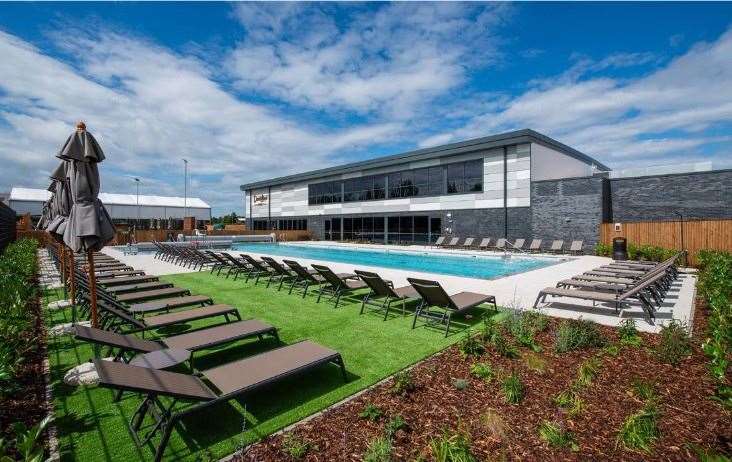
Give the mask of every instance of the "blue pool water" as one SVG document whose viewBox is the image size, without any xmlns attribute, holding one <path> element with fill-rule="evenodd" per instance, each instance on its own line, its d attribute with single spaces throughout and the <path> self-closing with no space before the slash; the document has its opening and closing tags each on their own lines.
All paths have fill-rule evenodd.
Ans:
<svg viewBox="0 0 732 462">
<path fill-rule="evenodd" d="M 426 252 L 389 250 L 354 249 L 309 245 L 258 243 L 236 243 L 232 246 L 233 250 L 285 257 L 310 259 L 352 264 L 356 267 L 359 265 L 372 266 L 484 279 L 492 279 L 512 274 L 524 272 L 558 263 L 564 260 L 557 258 L 546 258 L 515 256 L 505 259 L 500 256 L 457 256 Z"/>
</svg>

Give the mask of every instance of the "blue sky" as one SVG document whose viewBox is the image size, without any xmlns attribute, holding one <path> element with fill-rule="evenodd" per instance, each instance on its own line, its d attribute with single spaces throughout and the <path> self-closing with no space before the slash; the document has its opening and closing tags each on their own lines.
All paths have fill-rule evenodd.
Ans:
<svg viewBox="0 0 732 462">
<path fill-rule="evenodd" d="M 0 191 L 15 186 L 43 187 L 55 162 L 53 156 L 78 119 L 86 120 L 109 156 L 102 170 L 105 192 L 134 192 L 133 175 L 143 178 L 142 193 L 182 195 L 182 157 L 190 159 L 192 194 L 211 202 L 215 213 L 241 209 L 240 183 L 360 159 L 529 127 L 556 138 L 616 168 L 710 160 L 720 167 L 732 167 L 732 4 L 726 3 L 397 3 L 298 3 L 5 3 L 0 6 L 0 139 Z"/>
</svg>

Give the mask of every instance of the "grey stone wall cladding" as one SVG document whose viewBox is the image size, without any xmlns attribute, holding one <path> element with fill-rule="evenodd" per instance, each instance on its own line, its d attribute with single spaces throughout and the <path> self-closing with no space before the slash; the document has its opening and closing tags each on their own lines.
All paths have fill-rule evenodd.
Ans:
<svg viewBox="0 0 732 462">
<path fill-rule="evenodd" d="M 719 171 L 632 178 L 610 179 L 612 207 L 611 220 L 615 222 L 645 221 L 652 220 L 677 220 L 676 210 L 681 212 L 687 219 L 713 219 L 732 218 L 732 170 L 721 170 Z"/>
<path fill-rule="evenodd" d="M 590 251 L 599 240 L 599 227 L 602 222 L 603 214 L 603 181 L 608 181 L 598 177 L 579 178 L 536 182 L 532 184 L 532 189 L 530 215 L 531 231 L 530 235 L 535 238 L 550 240 L 560 239 L 565 241 L 565 246 L 569 246 L 568 241 L 577 240 L 583 240 L 585 253 Z"/>
</svg>

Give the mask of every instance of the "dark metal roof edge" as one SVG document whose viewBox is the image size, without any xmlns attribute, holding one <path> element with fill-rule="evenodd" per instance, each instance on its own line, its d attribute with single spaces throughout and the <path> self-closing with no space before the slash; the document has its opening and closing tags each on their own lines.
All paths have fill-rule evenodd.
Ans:
<svg viewBox="0 0 732 462">
<path fill-rule="evenodd" d="M 332 175 L 341 174 L 359 170 L 390 166 L 417 160 L 425 160 L 437 157 L 460 154 L 479 150 L 529 142 L 536 142 L 551 148 L 556 149 L 565 154 L 587 163 L 593 164 L 602 170 L 610 170 L 610 168 L 587 155 L 549 137 L 530 129 L 523 129 L 434 147 L 420 149 L 331 167 L 265 180 L 242 184 L 239 189 L 243 191 L 270 186 L 274 186 Z"/>
<path fill-rule="evenodd" d="M 668 177 L 673 177 L 687 175 L 692 175 L 715 174 L 725 173 L 732 172 L 732 168 L 725 168 L 721 169 L 716 169 L 700 171 L 680 172 L 644 175 L 624 177 L 614 178 L 609 178 L 610 181 L 619 181 L 632 180 L 653 178 L 657 178 L 662 179 Z"/>
</svg>

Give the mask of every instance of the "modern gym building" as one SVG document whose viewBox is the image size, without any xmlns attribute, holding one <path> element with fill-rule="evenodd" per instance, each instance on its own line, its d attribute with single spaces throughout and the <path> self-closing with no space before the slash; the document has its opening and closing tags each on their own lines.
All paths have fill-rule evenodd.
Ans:
<svg viewBox="0 0 732 462">
<path fill-rule="evenodd" d="M 589 156 L 546 136 L 531 130 L 522 130 L 482 138 L 262 181 L 241 185 L 244 192 L 249 225 L 255 229 L 308 229 L 317 239 L 334 240 L 364 240 L 378 242 L 406 242 L 425 243 L 444 233 L 458 236 L 528 238 L 532 236 L 532 205 L 535 201 L 532 185 L 545 181 L 579 177 L 590 178 L 606 173 L 609 168 Z"/>
</svg>

